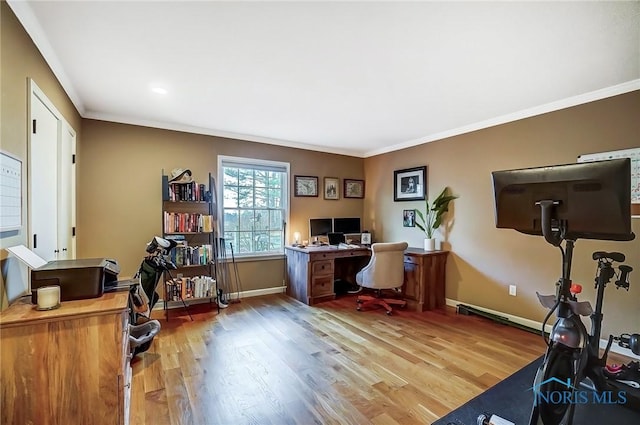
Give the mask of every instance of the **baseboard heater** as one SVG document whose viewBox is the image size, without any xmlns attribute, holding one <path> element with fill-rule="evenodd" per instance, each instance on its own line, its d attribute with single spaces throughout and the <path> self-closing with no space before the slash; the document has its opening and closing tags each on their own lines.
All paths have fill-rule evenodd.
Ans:
<svg viewBox="0 0 640 425">
<path fill-rule="evenodd" d="M 533 333 L 540 334 L 541 330 L 537 329 L 518 323 L 509 320 L 509 318 L 491 313 L 469 306 L 462 304 L 457 304 L 456 309 L 458 314 L 467 315 L 477 315 L 488 318 L 496 322 L 503 324 L 521 329 Z"/>
</svg>

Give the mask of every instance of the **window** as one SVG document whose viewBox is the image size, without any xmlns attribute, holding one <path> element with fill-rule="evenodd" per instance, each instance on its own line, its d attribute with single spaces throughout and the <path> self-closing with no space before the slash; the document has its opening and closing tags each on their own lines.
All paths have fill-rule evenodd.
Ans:
<svg viewBox="0 0 640 425">
<path fill-rule="evenodd" d="M 280 254 L 284 253 L 284 234 L 288 213 L 288 197 L 289 163 L 220 156 L 218 160 L 219 180 L 222 190 L 222 233 L 227 243 L 233 243 L 234 253 L 240 256 L 254 256 Z"/>
</svg>

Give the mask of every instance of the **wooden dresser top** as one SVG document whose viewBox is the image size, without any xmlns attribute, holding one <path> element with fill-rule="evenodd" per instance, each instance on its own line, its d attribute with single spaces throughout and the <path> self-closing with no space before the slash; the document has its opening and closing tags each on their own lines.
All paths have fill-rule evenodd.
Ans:
<svg viewBox="0 0 640 425">
<path fill-rule="evenodd" d="M 45 311 L 38 311 L 31 302 L 31 297 L 24 297 L 0 313 L 0 329 L 13 326 L 21 326 L 27 324 L 34 324 L 38 322 L 46 322 L 73 319 L 89 315 L 111 314 L 127 309 L 129 292 L 127 291 L 118 291 L 104 294 L 102 297 L 80 300 L 62 302 L 61 307 L 53 310 Z"/>
</svg>

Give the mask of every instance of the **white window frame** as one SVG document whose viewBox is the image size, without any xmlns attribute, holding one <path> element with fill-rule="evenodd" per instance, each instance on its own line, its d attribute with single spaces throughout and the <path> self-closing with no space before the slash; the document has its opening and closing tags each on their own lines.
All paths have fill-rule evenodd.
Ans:
<svg viewBox="0 0 640 425">
<path fill-rule="evenodd" d="M 281 258 L 284 254 L 284 246 L 288 238 L 288 232 L 287 225 L 289 221 L 290 209 L 289 189 L 290 173 L 290 163 L 284 162 L 232 156 L 218 155 L 217 167 L 219 196 L 218 205 L 218 210 L 220 237 L 224 238 L 225 233 L 224 220 L 224 166 L 229 163 L 247 166 L 247 168 L 256 167 L 269 167 L 281 169 L 287 174 L 283 180 L 283 196 L 282 201 L 284 205 L 284 210 L 283 217 L 284 221 L 283 232 L 283 243 L 282 250 L 277 253 L 272 252 L 264 253 L 257 252 L 243 253 L 236 252 L 234 247 L 234 253 L 235 257 L 241 260 L 246 259 L 262 259 Z"/>
</svg>

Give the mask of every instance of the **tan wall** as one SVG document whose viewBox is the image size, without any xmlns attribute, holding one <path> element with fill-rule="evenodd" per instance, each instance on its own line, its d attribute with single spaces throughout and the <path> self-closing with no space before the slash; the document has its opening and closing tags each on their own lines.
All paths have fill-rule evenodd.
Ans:
<svg viewBox="0 0 640 425">
<path fill-rule="evenodd" d="M 0 248 L 21 244 L 27 245 L 27 176 L 28 108 L 29 100 L 28 79 L 32 78 L 67 121 L 76 131 L 78 141 L 81 141 L 81 117 L 31 40 L 5 1 L 0 1 L 0 86 L 1 90 L 0 113 L 0 148 L 23 160 L 22 176 L 23 226 L 20 231 L 0 233 Z M 6 306 L 4 285 L 6 269 L 5 269 L 7 253 L 5 249 L 0 249 L 0 259 L 2 270 L 0 285 L 0 306 Z"/>
<path fill-rule="evenodd" d="M 194 180 L 205 183 L 208 173 L 216 176 L 218 155 L 226 155 L 289 162 L 291 175 L 305 175 L 318 176 L 321 183 L 324 176 L 360 179 L 364 178 L 363 159 L 250 142 L 93 120 L 84 120 L 82 151 L 78 166 L 79 191 L 83 199 L 78 205 L 78 257 L 114 257 L 120 262 L 123 277 L 135 274 L 144 253 L 145 244 L 155 235 L 161 234 L 161 175 L 177 167 L 192 169 Z M 318 198 L 291 197 L 291 214 L 288 226 L 289 242 L 294 231 L 300 231 L 304 238 L 307 233 L 309 218 L 323 216 L 362 216 L 364 200 L 350 199 L 338 201 L 324 200 L 321 193 Z M 284 278 L 283 259 L 273 261 L 243 262 L 238 265 L 243 291 L 281 286 Z"/>
<path fill-rule="evenodd" d="M 27 78 L 31 76 L 78 133 L 78 257 L 112 256 L 121 262 L 123 277 L 135 273 L 148 240 L 161 232 L 160 199 L 160 176 L 163 168 L 190 167 L 199 181 L 209 172 L 216 173 L 217 154 L 251 157 L 291 162 L 291 174 L 366 179 L 366 200 L 325 201 L 321 198 L 292 198 L 289 232 L 300 231 L 306 235 L 308 217 L 363 215 L 365 227 L 372 228 L 377 240 L 406 240 L 413 246 L 422 246 L 422 236 L 417 230 L 402 227 L 402 210 L 421 206 L 416 202 L 393 202 L 393 170 L 428 165 L 428 188 L 431 196 L 447 184 L 460 197 L 452 205 L 452 225 L 444 247 L 452 250 L 447 272 L 447 297 L 464 302 L 539 321 L 545 313 L 535 300 L 535 292 L 551 293 L 559 274 L 560 254 L 539 238 L 520 234 L 512 230 L 495 230 L 490 172 L 494 170 L 573 162 L 579 154 L 637 147 L 640 139 L 640 94 L 636 92 L 363 160 L 355 158 L 219 138 L 81 119 L 41 56 L 5 2 L 1 0 L 0 69 L 2 96 L 0 115 L 1 148 L 24 159 L 27 154 Z M 585 298 L 592 299 L 593 263 L 588 259 L 593 250 L 618 250 L 627 254 L 628 263 L 635 268 L 629 293 L 608 289 L 605 304 L 605 332 L 639 331 L 640 315 L 636 302 L 640 293 L 640 238 L 627 243 L 579 241 L 576 248 L 573 272 L 574 281 L 583 282 Z M 244 290 L 272 287 L 281 284 L 284 264 L 279 260 L 241 263 L 240 272 Z M 16 234 L 3 234 L 0 243 L 4 247 L 27 242 L 24 229 Z M 518 284 L 518 297 L 507 295 L 508 284 Z M 633 230 L 640 235 L 640 219 L 633 219 Z M 0 260 L 4 260 L 7 252 L 0 250 Z M 26 176 L 22 196 L 26 200 Z"/>
<path fill-rule="evenodd" d="M 640 146 L 640 91 L 631 93 L 466 134 L 366 159 L 365 172 L 368 190 L 365 206 L 366 225 L 373 228 L 376 237 L 382 240 L 407 240 L 411 246 L 422 246 L 423 237 L 418 228 L 402 228 L 402 209 L 423 208 L 422 202 L 393 202 L 393 170 L 427 165 L 428 194 L 431 200 L 447 185 L 460 197 L 454 201 L 450 210 L 451 225 L 445 248 L 451 250 L 447 270 L 447 298 L 538 321 L 542 320 L 546 312 L 538 303 L 535 292 L 550 294 L 554 292 L 554 284 L 560 276 L 561 253 L 539 237 L 524 235 L 512 230 L 495 229 L 491 171 L 575 162 L 579 155 Z M 628 263 L 637 271 L 631 275 L 632 284 L 629 293 L 609 288 L 604 296 L 605 332 L 639 331 L 640 265 L 640 217 L 632 220 L 633 229 L 638 238 L 631 242 L 620 243 L 579 240 L 574 251 L 573 280 L 584 285 L 583 299 L 594 300 L 593 282 L 595 267 L 590 255 L 595 250 L 618 251 L 626 254 Z M 509 284 L 517 284 L 517 297 L 508 296 Z"/>
</svg>

